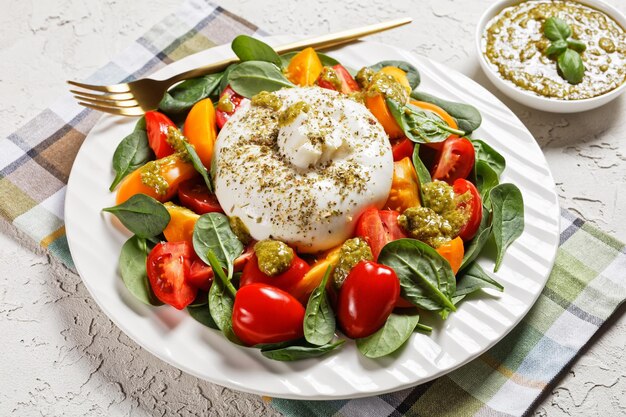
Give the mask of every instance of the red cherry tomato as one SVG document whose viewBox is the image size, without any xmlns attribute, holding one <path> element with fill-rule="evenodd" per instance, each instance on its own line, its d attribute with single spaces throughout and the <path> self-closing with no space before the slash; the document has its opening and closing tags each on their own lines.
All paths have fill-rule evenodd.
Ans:
<svg viewBox="0 0 626 417">
<path fill-rule="evenodd" d="M 182 205 L 192 210 L 198 214 L 203 214 L 211 212 L 219 212 L 223 213 L 223 211 L 215 195 L 215 194 L 210 193 L 204 181 L 201 177 L 197 177 L 180 184 L 178 191 L 178 197 Z"/>
<path fill-rule="evenodd" d="M 338 91 L 347 94 L 361 90 L 358 84 L 349 72 L 342 65 L 338 64 L 331 67 L 335 72 L 341 84 L 339 88 L 329 81 L 325 79 L 321 76 L 317 79 L 316 83 L 319 87 L 332 90 Z"/>
<path fill-rule="evenodd" d="M 407 138 L 402 138 L 392 142 L 392 152 L 394 161 L 399 161 L 405 158 L 405 157 L 412 158 L 414 147 L 414 143 Z"/>
<path fill-rule="evenodd" d="M 192 286 L 201 290 L 208 291 L 212 283 L 214 274 L 212 268 L 204 263 L 202 260 L 196 257 L 191 264 L 189 274 L 186 281 Z M 253 245 L 249 245 L 241 255 L 234 260 L 234 271 L 239 272 L 243 270 L 245 266 L 254 254 Z"/>
<path fill-rule="evenodd" d="M 167 142 L 168 130 L 170 126 L 177 128 L 176 126 L 168 117 L 161 113 L 154 111 L 150 111 L 145 113 L 146 128 L 148 137 L 149 145 L 154 152 L 157 159 L 172 155 L 175 151 Z"/>
<path fill-rule="evenodd" d="M 475 160 L 475 151 L 471 142 L 466 138 L 451 136 L 443 142 L 443 146 L 439 152 L 432 173 L 433 180 L 442 180 L 451 185 L 457 178 L 466 178 L 472 170 Z"/>
<path fill-rule="evenodd" d="M 310 270 L 310 266 L 303 260 L 295 255 L 290 266 L 285 272 L 275 276 L 267 276 L 259 269 L 257 255 L 252 255 L 250 261 L 246 263 L 240 281 L 240 287 L 256 283 L 262 283 L 279 288 L 295 297 L 304 304 L 306 301 L 306 294 L 302 292 L 303 287 L 299 285 L 306 273 Z"/>
<path fill-rule="evenodd" d="M 344 333 L 351 338 L 362 338 L 370 335 L 382 327 L 392 311 L 400 293 L 399 279 L 392 268 L 369 261 L 361 261 L 350 271 L 339 292 L 337 307 L 337 315 L 339 324 Z"/>
<path fill-rule="evenodd" d="M 364 239 L 370 246 L 375 261 L 382 249 L 388 242 L 407 237 L 398 224 L 397 217 L 401 214 L 393 210 L 378 210 L 375 208 L 371 208 L 364 211 L 357 223 L 355 235 Z"/>
<path fill-rule="evenodd" d="M 187 241 L 180 242 L 161 242 L 154 247 L 148 256 L 147 261 L 147 273 L 150 284 L 157 298 L 163 302 L 181 310 L 191 303 L 195 299 L 197 292 L 197 288 L 190 286 L 187 281 L 191 264 L 191 260 L 195 255 L 191 246 Z"/>
<path fill-rule="evenodd" d="M 482 201 L 479 193 L 476 187 L 470 182 L 464 179 L 457 179 L 453 184 L 453 189 L 456 194 L 459 195 L 463 194 L 469 191 L 471 196 L 470 200 L 461 204 L 464 207 L 469 210 L 470 214 L 469 220 L 462 228 L 459 233 L 459 236 L 462 240 L 467 241 L 471 240 L 475 235 L 480 225 L 483 214 Z"/>
<path fill-rule="evenodd" d="M 233 110 L 229 112 L 224 111 L 219 109 L 219 103 L 217 107 L 216 116 L 217 126 L 221 129 L 231 116 L 233 115 L 243 102 L 247 101 L 248 99 L 236 93 L 228 84 L 220 96 L 220 101 L 224 100 L 228 100 L 233 106 Z"/>
<path fill-rule="evenodd" d="M 232 319 L 234 332 L 243 343 L 249 346 L 264 343 L 275 343 L 287 341 L 303 337 L 303 323 L 305 310 L 298 300 L 282 290 L 272 286 L 260 283 L 255 283 L 240 288 L 237 292 L 234 303 Z"/>
</svg>

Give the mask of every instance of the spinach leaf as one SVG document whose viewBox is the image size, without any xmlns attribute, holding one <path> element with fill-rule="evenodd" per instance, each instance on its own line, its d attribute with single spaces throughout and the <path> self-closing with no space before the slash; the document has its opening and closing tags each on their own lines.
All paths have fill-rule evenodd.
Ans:
<svg viewBox="0 0 626 417">
<path fill-rule="evenodd" d="M 403 345 L 408 339 L 415 329 L 419 321 L 419 315 L 415 314 L 398 314 L 392 313 L 388 318 L 383 327 L 371 335 L 367 337 L 356 340 L 357 347 L 364 356 L 371 358 L 378 358 L 389 354 L 395 351 Z"/>
<path fill-rule="evenodd" d="M 217 327 L 220 329 L 227 339 L 236 344 L 242 345 L 242 343 L 235 334 L 232 327 L 232 318 L 234 302 L 234 299 L 228 291 L 220 279 L 214 280 L 210 288 L 208 297 L 209 299 L 209 306 L 210 315 Z"/>
<path fill-rule="evenodd" d="M 483 216 L 480 224 L 475 236 L 466 247 L 463 259 L 459 270 L 464 270 L 480 253 L 489 239 L 491 235 L 490 212 L 487 207 L 483 206 Z"/>
<path fill-rule="evenodd" d="M 244 62 L 249 61 L 262 61 L 272 63 L 280 68 L 281 64 L 281 59 L 271 46 L 255 38 L 245 35 L 240 35 L 235 37 L 231 44 L 231 48 L 235 54 L 239 57 L 240 61 Z"/>
<path fill-rule="evenodd" d="M 281 361 L 293 361 L 303 359 L 318 357 L 338 348 L 344 344 L 346 340 L 338 340 L 338 341 L 320 346 L 309 346 L 293 345 L 271 350 L 261 350 L 262 355 L 270 359 Z"/>
<path fill-rule="evenodd" d="M 464 296 L 475 292 L 484 288 L 492 288 L 501 291 L 505 290 L 503 286 L 488 275 L 477 262 L 472 262 L 468 268 L 459 275 L 458 280 L 455 297 Z"/>
<path fill-rule="evenodd" d="M 340 64 L 337 60 L 325 54 L 316 51 L 317 54 L 323 66 L 329 66 L 331 67 L 335 65 Z M 295 51 L 280 55 L 281 63 L 281 68 L 287 68 L 291 60 L 296 54 L 301 51 Z"/>
<path fill-rule="evenodd" d="M 219 330 L 219 328 L 213 319 L 210 312 L 210 306 L 206 305 L 192 306 L 188 306 L 187 309 L 191 317 L 202 324 L 210 328 L 214 329 Z"/>
<path fill-rule="evenodd" d="M 233 275 L 233 262 L 243 251 L 243 245 L 232 231 L 226 216 L 220 213 L 206 213 L 197 220 L 194 228 L 192 241 L 195 253 L 209 266 L 208 252 L 212 251 L 215 255 L 221 267 L 227 269 L 229 279 Z"/>
<path fill-rule="evenodd" d="M 544 34 L 548 39 L 552 41 L 565 40 L 572 35 L 571 29 L 567 23 L 563 19 L 551 17 L 546 19 L 543 26 L 543 30 Z"/>
<path fill-rule="evenodd" d="M 582 59 L 579 53 L 572 49 L 567 48 L 563 53 L 558 56 L 557 65 L 559 72 L 565 80 L 566 80 L 571 84 L 577 84 L 581 82 L 583 78 L 585 69 Z"/>
<path fill-rule="evenodd" d="M 457 123 L 459 129 L 464 131 L 467 135 L 479 128 L 482 122 L 482 118 L 480 112 L 474 107 L 468 104 L 449 101 L 445 100 L 424 92 L 418 91 L 412 91 L 411 97 L 419 101 L 423 101 L 437 105 L 447 112 L 450 116 L 454 118 Z"/>
<path fill-rule="evenodd" d="M 124 138 L 120 143 L 114 152 L 112 164 L 116 175 L 109 189 L 112 192 L 122 180 L 130 173 L 139 168 L 154 158 L 153 152 L 149 145 L 146 129 L 145 117 L 141 117 L 137 122 L 133 132 Z"/>
<path fill-rule="evenodd" d="M 400 281 L 402 297 L 418 307 L 428 310 L 438 310 L 445 308 L 455 311 L 451 298 L 455 291 L 456 281 L 449 263 L 430 246 L 420 241 L 413 239 L 404 238 L 387 243 L 383 248 L 377 261 L 394 269 Z"/>
<path fill-rule="evenodd" d="M 499 184 L 499 177 L 497 172 L 486 162 L 482 160 L 476 160 L 474 167 L 475 185 L 480 194 L 483 204 L 488 207 L 490 206 L 489 199 L 489 194 L 492 189 Z"/>
<path fill-rule="evenodd" d="M 497 173 L 498 177 L 502 174 L 506 166 L 506 162 L 504 157 L 489 145 L 483 141 L 478 139 L 470 139 L 474 147 L 475 151 L 475 157 L 476 161 L 482 161 L 486 163 Z"/>
<path fill-rule="evenodd" d="M 328 343 L 333 339 L 336 326 L 335 317 L 326 292 L 326 286 L 332 268 L 329 266 L 320 284 L 312 293 L 307 303 L 303 327 L 306 341 L 314 345 L 322 346 Z"/>
<path fill-rule="evenodd" d="M 122 279 L 127 289 L 140 301 L 146 304 L 156 306 L 164 304 L 154 295 L 147 276 L 146 265 L 147 256 L 150 250 L 145 239 L 135 235 L 128 239 L 122 247 L 119 259 L 119 266 Z"/>
<path fill-rule="evenodd" d="M 159 105 L 159 109 L 166 114 L 176 114 L 183 113 L 191 109 L 194 104 L 206 98 L 216 99 L 219 92 L 218 88 L 223 75 L 223 73 L 216 73 L 201 77 L 187 80 L 177 85 L 167 92 L 165 94 Z"/>
<path fill-rule="evenodd" d="M 420 201 L 423 203 L 425 201 L 423 191 L 423 186 L 424 184 L 432 182 L 432 179 L 430 173 L 424 164 L 419 155 L 420 144 L 415 143 L 412 158 L 413 163 L 419 182 L 419 187 Z"/>
<path fill-rule="evenodd" d="M 509 245 L 522 234 L 524 227 L 524 207 L 522 194 L 518 188 L 514 185 L 509 183 L 499 185 L 491 190 L 490 197 L 493 213 L 492 223 L 493 233 L 497 249 L 497 253 L 494 272 L 498 270 L 500 266 L 505 252 Z"/>
<path fill-rule="evenodd" d="M 415 89 L 419 85 L 421 80 L 420 75 L 416 67 L 409 63 L 405 61 L 395 60 L 385 60 L 377 63 L 369 67 L 371 69 L 376 72 L 381 70 L 384 67 L 391 66 L 396 67 L 406 72 L 407 78 L 411 87 L 411 89 Z"/>
<path fill-rule="evenodd" d="M 231 64 L 224 70 L 222 78 L 220 82 L 219 90 L 220 94 L 229 84 L 230 82 L 230 74 L 232 71 L 238 64 Z"/>
<path fill-rule="evenodd" d="M 170 215 L 166 208 L 159 202 L 153 198 L 144 194 L 136 194 L 124 202 L 116 206 L 102 209 L 103 211 L 113 213 L 126 228 L 136 235 L 143 238 L 150 238 L 158 235 L 163 231 L 170 221 Z"/>
<path fill-rule="evenodd" d="M 184 140 L 180 142 L 182 143 L 186 151 L 189 156 L 191 162 L 196 171 L 201 175 L 210 193 L 213 193 L 213 189 L 212 184 L 208 171 L 200 159 L 200 158 L 195 150 L 194 146 Z"/>
<path fill-rule="evenodd" d="M 464 132 L 451 127 L 436 114 L 434 112 L 422 109 L 410 104 L 403 106 L 393 99 L 387 98 L 386 103 L 392 115 L 407 137 L 412 141 L 418 143 L 431 143 L 442 142 L 452 134 L 463 136 Z"/>
<path fill-rule="evenodd" d="M 229 78 L 230 85 L 233 90 L 244 97 L 250 98 L 262 91 L 272 92 L 280 89 L 284 87 L 294 87 L 294 85 L 287 79 L 276 65 L 267 62 L 259 61 L 248 61 L 239 64 L 229 72 Z"/>
</svg>

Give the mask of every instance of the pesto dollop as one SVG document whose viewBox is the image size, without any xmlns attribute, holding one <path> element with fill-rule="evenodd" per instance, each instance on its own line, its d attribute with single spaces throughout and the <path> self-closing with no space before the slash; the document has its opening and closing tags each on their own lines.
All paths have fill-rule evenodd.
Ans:
<svg viewBox="0 0 626 417">
<path fill-rule="evenodd" d="M 398 217 L 398 223 L 410 236 L 436 248 L 456 237 L 463 226 L 468 221 L 469 213 L 460 204 L 472 197 L 467 192 L 460 196 L 456 194 L 451 186 L 444 182 L 436 180 L 423 186 L 424 207 L 412 207 L 405 210 L 403 214 Z"/>
<path fill-rule="evenodd" d="M 243 222 L 238 216 L 233 216 L 228 218 L 230 227 L 233 232 L 237 237 L 244 245 L 248 245 L 252 240 L 249 230 Z"/>
<path fill-rule="evenodd" d="M 302 101 L 298 101 L 283 111 L 279 116 L 279 126 L 285 126 L 293 122 L 297 118 L 299 114 L 304 113 L 308 113 L 310 110 L 310 106 L 306 102 Z"/>
<path fill-rule="evenodd" d="M 341 91 L 342 83 L 337 73 L 333 68 L 328 66 L 324 66 L 321 73 L 320 78 L 325 81 L 329 82 L 330 84 L 334 86 L 337 91 Z"/>
<path fill-rule="evenodd" d="M 217 107 L 218 110 L 228 113 L 232 113 L 235 109 L 235 105 L 232 101 L 229 94 L 223 94 L 219 99 Z"/>
<path fill-rule="evenodd" d="M 158 195 L 162 196 L 166 194 L 169 188 L 169 184 L 161 173 L 166 171 L 165 166 L 172 164 L 176 164 L 176 159 L 180 158 L 179 154 L 174 154 L 167 157 L 148 162 L 144 166 L 140 168 L 140 178 L 142 183 L 148 187 L 151 187 Z"/>
<path fill-rule="evenodd" d="M 187 140 L 178 127 L 170 126 L 169 125 L 167 133 L 166 142 L 177 152 L 182 154 L 187 155 L 187 151 L 182 142 L 187 142 Z"/>
<path fill-rule="evenodd" d="M 293 249 L 283 242 L 275 240 L 268 240 L 270 239 L 257 242 L 254 246 L 254 250 L 257 257 L 259 270 L 269 276 L 276 276 L 286 271 L 291 265 L 294 255 Z"/>
<path fill-rule="evenodd" d="M 256 106 L 269 108 L 277 112 L 282 106 L 282 102 L 280 98 L 274 94 L 266 91 L 262 91 L 251 98 L 251 104 Z"/>
<path fill-rule="evenodd" d="M 357 237 L 352 239 L 346 240 L 340 249 L 339 260 L 334 270 L 333 277 L 333 282 L 336 288 L 340 288 L 353 267 L 362 260 L 373 260 L 373 255 L 369 246 L 365 240 Z"/>
</svg>

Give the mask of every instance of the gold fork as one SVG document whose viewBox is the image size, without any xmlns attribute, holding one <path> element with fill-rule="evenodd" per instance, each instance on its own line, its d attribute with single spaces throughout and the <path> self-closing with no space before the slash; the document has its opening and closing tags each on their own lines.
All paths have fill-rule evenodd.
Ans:
<svg viewBox="0 0 626 417">
<path fill-rule="evenodd" d="M 98 93 L 75 90 L 70 90 L 81 105 L 93 109 L 117 115 L 130 116 L 139 116 L 148 111 L 157 109 L 166 91 L 173 85 L 181 81 L 221 71 L 232 64 L 240 61 L 235 57 L 187 71 L 164 80 L 158 80 L 146 78 L 130 82 L 107 86 L 93 85 L 70 81 L 66 81 L 72 85 L 87 90 L 91 90 Z M 312 38 L 283 45 L 275 48 L 276 52 L 280 54 L 300 50 L 307 47 L 312 47 L 319 50 L 326 49 L 355 41 L 359 38 L 411 23 L 412 18 L 402 18 Z"/>
</svg>

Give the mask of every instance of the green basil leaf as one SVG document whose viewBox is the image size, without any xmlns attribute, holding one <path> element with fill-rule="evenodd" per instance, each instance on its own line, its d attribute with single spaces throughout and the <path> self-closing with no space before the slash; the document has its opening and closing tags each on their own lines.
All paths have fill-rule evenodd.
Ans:
<svg viewBox="0 0 626 417">
<path fill-rule="evenodd" d="M 561 40 L 565 40 L 571 36 L 571 29 L 567 23 L 563 20 L 555 17 L 551 17 L 546 19 L 543 26 L 543 33 L 549 40 L 554 41 Z"/>
<path fill-rule="evenodd" d="M 509 183 L 499 185 L 491 190 L 490 197 L 493 212 L 492 221 L 493 235 L 496 243 L 497 253 L 494 272 L 498 270 L 500 266 L 505 252 L 509 245 L 522 234 L 524 227 L 524 207 L 522 194 L 518 188 L 514 185 Z"/>
<path fill-rule="evenodd" d="M 332 66 L 340 64 L 337 60 L 325 54 L 316 51 L 317 54 L 323 66 L 328 66 L 332 67 Z M 294 51 L 280 55 L 281 63 L 281 68 L 287 68 L 291 60 L 296 54 L 301 51 Z"/>
<path fill-rule="evenodd" d="M 545 55 L 551 58 L 552 58 L 556 57 L 562 53 L 566 50 L 568 46 L 568 42 L 564 40 L 558 40 L 554 42 L 545 50 Z"/>
<path fill-rule="evenodd" d="M 474 147 L 475 151 L 475 158 L 478 162 L 478 160 L 483 161 L 490 165 L 493 170 L 500 176 L 504 170 L 506 166 L 506 162 L 504 157 L 489 145 L 483 141 L 478 139 L 470 139 Z"/>
<path fill-rule="evenodd" d="M 318 357 L 336 349 L 344 344 L 346 340 L 338 340 L 338 341 L 320 346 L 306 346 L 294 345 L 271 350 L 261 350 L 262 355 L 270 359 L 281 361 L 292 361 L 310 358 Z"/>
<path fill-rule="evenodd" d="M 466 270 L 459 274 L 455 296 L 456 297 L 465 296 L 485 288 L 492 288 L 502 292 L 505 288 L 503 286 L 488 275 L 477 262 L 472 262 Z"/>
<path fill-rule="evenodd" d="M 558 69 L 561 75 L 571 84 L 577 84 L 581 82 L 583 78 L 585 69 L 582 59 L 579 53 L 569 48 L 557 58 L 557 63 Z"/>
<path fill-rule="evenodd" d="M 416 143 L 431 143 L 442 142 L 452 134 L 463 136 L 464 132 L 450 127 L 447 123 L 436 114 L 434 112 L 422 109 L 410 104 L 403 106 L 393 99 L 387 98 L 386 103 L 392 115 L 407 137 L 412 141 Z"/>
<path fill-rule="evenodd" d="M 585 43 L 581 41 L 576 39 L 571 38 L 567 40 L 566 45 L 568 47 L 579 53 L 583 53 L 586 49 L 586 45 Z"/>
<path fill-rule="evenodd" d="M 434 249 L 425 243 L 414 239 L 403 238 L 387 243 L 383 248 L 377 261 L 394 269 L 400 281 L 402 297 L 418 307 L 428 310 L 439 310 L 446 308 L 455 311 L 451 298 L 455 291 L 456 283 L 455 276 L 448 262 Z"/>
<path fill-rule="evenodd" d="M 466 135 L 467 135 L 479 128 L 482 122 L 482 118 L 480 112 L 474 107 L 468 104 L 461 103 L 445 100 L 424 92 L 418 91 L 413 91 L 410 96 L 414 99 L 434 104 L 440 107 L 448 113 L 457 123 L 459 129 L 464 131 Z"/>
<path fill-rule="evenodd" d="M 411 87 L 411 89 L 415 89 L 419 85 L 421 80 L 420 75 L 416 67 L 409 63 L 405 61 L 397 60 L 385 60 L 377 63 L 369 67 L 371 69 L 376 72 L 380 71 L 383 67 L 391 66 L 396 67 L 406 72 L 407 78 Z"/>
<path fill-rule="evenodd" d="M 113 155 L 112 165 L 116 175 L 109 189 L 112 192 L 122 180 L 129 174 L 154 158 L 153 152 L 149 145 L 146 129 L 145 118 L 141 117 L 137 122 L 133 132 L 124 138 L 117 147 Z"/>
<path fill-rule="evenodd" d="M 263 61 L 272 63 L 278 67 L 281 67 L 281 59 L 271 46 L 259 40 L 247 35 L 240 35 L 235 37 L 231 44 L 231 48 L 233 51 L 239 58 L 241 62 L 252 61 Z"/>
<path fill-rule="evenodd" d="M 489 194 L 492 189 L 499 184 L 499 177 L 497 172 L 484 160 L 476 160 L 474 167 L 475 183 L 476 187 L 480 194 L 483 204 L 488 207 L 490 206 L 489 199 Z"/>
<path fill-rule="evenodd" d="M 490 212 L 487 207 L 483 206 L 483 215 L 481 222 L 474 238 L 466 246 L 463 259 L 459 270 L 463 270 L 473 262 L 480 253 L 489 239 L 491 235 Z"/>
<path fill-rule="evenodd" d="M 422 203 L 424 202 L 423 185 L 432 182 L 432 179 L 430 173 L 419 156 L 419 152 L 420 146 L 416 143 L 414 146 L 412 157 L 413 164 L 419 181 L 419 185 L 420 200 Z"/>
<path fill-rule="evenodd" d="M 214 329 L 219 330 L 219 328 L 214 320 L 211 315 L 210 308 L 207 304 L 202 305 L 194 306 L 188 306 L 187 309 L 191 317 L 202 324 L 210 328 Z"/>
<path fill-rule="evenodd" d="M 272 92 L 285 87 L 294 87 L 294 85 L 287 79 L 276 65 L 267 62 L 259 61 L 248 61 L 239 64 L 229 72 L 229 78 L 230 85 L 233 90 L 244 97 L 250 98 L 262 91 Z"/>
<path fill-rule="evenodd" d="M 136 235 L 143 238 L 149 238 L 159 235 L 167 226 L 170 220 L 170 215 L 166 208 L 159 202 L 153 198 L 143 194 L 135 194 L 126 201 L 116 206 L 102 209 L 103 211 L 113 213 L 126 228 Z"/>
<path fill-rule="evenodd" d="M 364 356 L 371 358 L 378 358 L 389 354 L 395 351 L 403 345 L 408 339 L 415 329 L 419 321 L 419 315 L 415 314 L 410 314 L 404 315 L 392 313 L 388 318 L 383 327 L 371 335 L 367 337 L 356 340 L 357 347 Z"/>
<path fill-rule="evenodd" d="M 311 344 L 321 346 L 327 344 L 333 339 L 336 326 L 335 317 L 326 292 L 326 285 L 332 269 L 329 266 L 320 284 L 312 293 L 307 303 L 303 327 L 305 340 Z"/>
<path fill-rule="evenodd" d="M 232 297 L 221 280 L 214 280 L 210 288 L 208 297 L 209 299 L 209 306 L 210 315 L 217 327 L 220 329 L 227 339 L 236 344 L 242 345 L 243 344 L 234 333 L 232 326 L 232 318 L 234 302 L 234 297 Z"/>
<path fill-rule="evenodd" d="M 226 216 L 220 213 L 206 213 L 197 220 L 194 228 L 192 241 L 194 249 L 197 255 L 208 265 L 210 264 L 207 252 L 211 251 L 214 253 L 222 268 L 227 269 L 229 279 L 233 275 L 233 262 L 243 251 L 243 245 L 232 231 Z"/>
<path fill-rule="evenodd" d="M 147 276 L 146 265 L 147 256 L 150 250 L 145 239 L 135 235 L 128 239 L 122 247 L 119 259 L 119 266 L 122 279 L 127 289 L 140 301 L 146 304 L 156 306 L 164 304 L 155 296 L 153 292 Z"/>
<path fill-rule="evenodd" d="M 216 99 L 219 93 L 218 89 L 223 75 L 223 73 L 216 73 L 201 77 L 187 80 L 177 85 L 168 91 L 164 96 L 159 105 L 160 111 L 169 115 L 183 113 L 189 110 L 198 102 L 206 98 Z"/>
<path fill-rule="evenodd" d="M 189 156 L 191 162 L 196 171 L 201 175 L 210 193 L 213 193 L 213 189 L 212 184 L 208 171 L 202 162 L 200 158 L 195 150 L 194 146 L 183 140 L 182 143 L 186 151 Z"/>
</svg>

